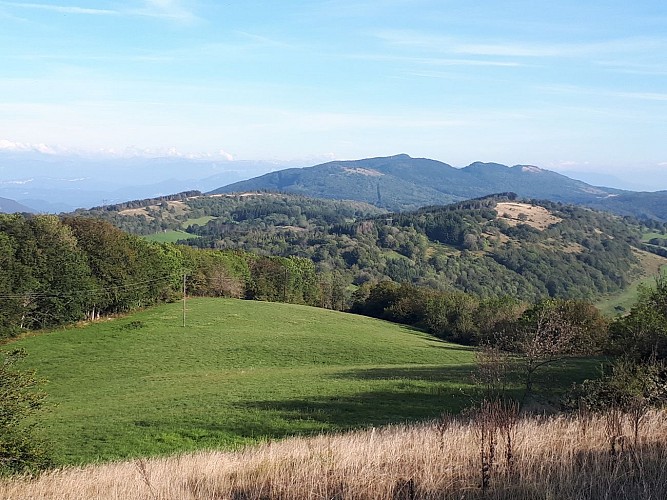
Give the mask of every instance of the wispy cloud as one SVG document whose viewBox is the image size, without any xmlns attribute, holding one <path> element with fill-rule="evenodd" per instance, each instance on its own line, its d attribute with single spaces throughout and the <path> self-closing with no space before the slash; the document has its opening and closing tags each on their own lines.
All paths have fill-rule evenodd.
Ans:
<svg viewBox="0 0 667 500">
<path fill-rule="evenodd" d="M 185 23 L 192 23 L 201 19 L 189 8 L 188 8 L 182 0 L 144 0 L 144 7 L 140 9 L 130 10 L 126 12 L 142 16 L 164 18 Z"/>
<path fill-rule="evenodd" d="M 638 37 L 587 42 L 569 43 L 541 43 L 532 41 L 510 42 L 500 42 L 490 41 L 482 43 L 472 43 L 452 37 L 429 34 L 407 30 L 382 30 L 374 33 L 375 37 L 387 43 L 398 47 L 417 48 L 436 52 L 480 56 L 515 57 L 527 58 L 532 57 L 574 57 L 623 53 L 642 52 L 667 48 L 667 38 Z"/>
<path fill-rule="evenodd" d="M 575 86 L 563 85 L 543 86 L 542 90 L 553 93 L 564 94 L 569 94 L 592 95 L 606 97 L 652 101 L 658 101 L 663 102 L 667 101 L 667 93 L 655 92 L 621 91 L 608 90 Z"/>
<path fill-rule="evenodd" d="M 22 8 L 24 9 L 43 10 L 61 13 L 72 14 L 97 15 L 117 15 L 121 12 L 113 10 L 79 7 L 75 6 L 61 5 L 34 3 L 20 2 L 0 1 L 0 5 L 10 7 Z"/>
<path fill-rule="evenodd" d="M 137 8 L 103 9 L 66 5 L 6 1 L 2 0 L 0 6 L 22 9 L 39 10 L 55 12 L 65 14 L 104 16 L 127 16 L 161 18 L 186 23 L 191 23 L 199 19 L 192 10 L 187 8 L 182 1 L 176 0 L 144 0 L 141 7 Z"/>
<path fill-rule="evenodd" d="M 596 61 L 597 65 L 610 71 L 628 74 L 654 76 L 662 76 L 667 75 L 667 66 L 663 63 L 646 64 L 627 61 Z"/>
<path fill-rule="evenodd" d="M 346 56 L 347 58 L 373 61 L 410 63 L 428 66 L 484 66 L 507 67 L 515 67 L 524 66 L 524 64 L 514 61 L 503 61 L 463 58 L 418 57 L 390 55 L 382 54 L 354 54 Z"/>
</svg>

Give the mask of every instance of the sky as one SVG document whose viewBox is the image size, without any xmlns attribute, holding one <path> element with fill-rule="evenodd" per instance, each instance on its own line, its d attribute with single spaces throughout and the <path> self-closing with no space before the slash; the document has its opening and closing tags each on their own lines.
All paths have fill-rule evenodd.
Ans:
<svg viewBox="0 0 667 500">
<path fill-rule="evenodd" d="M 37 144 L 52 151 L 165 152 L 195 156 L 205 154 L 230 159 L 318 162 L 328 159 L 354 159 L 403 153 L 463 166 L 476 161 L 537 165 L 567 174 L 585 172 L 610 175 L 667 190 L 667 3 L 663 0 L 529 0 L 524 1 L 460 0 L 219 0 L 58 0 L 0 1 L 0 148 Z"/>
</svg>

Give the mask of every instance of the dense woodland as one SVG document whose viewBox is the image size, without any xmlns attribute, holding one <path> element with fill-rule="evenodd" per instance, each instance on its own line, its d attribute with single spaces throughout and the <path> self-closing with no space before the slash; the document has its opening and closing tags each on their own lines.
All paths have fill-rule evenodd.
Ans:
<svg viewBox="0 0 667 500">
<path fill-rule="evenodd" d="M 262 257 L 239 251 L 205 251 L 177 245 L 152 243 L 119 230 L 107 222 L 89 218 L 42 216 L 0 215 L 0 338 L 6 338 L 26 330 L 51 327 L 81 320 L 124 312 L 181 297 L 184 274 L 187 295 L 226 296 L 312 304 L 319 305 L 318 282 L 312 262 L 301 258 Z"/>
<path fill-rule="evenodd" d="M 510 193 L 407 213 L 387 214 L 364 204 L 264 193 L 254 195 L 204 197 L 193 191 L 156 200 L 137 201 L 63 217 L 6 215 L 0 216 L 1 280 L 0 327 L 5 338 L 26 330 L 49 327 L 119 313 L 182 297 L 184 284 L 187 296 L 222 296 L 299 303 L 354 312 L 417 326 L 445 339 L 468 344 L 487 343 L 493 333 L 506 329 L 534 306 L 554 298 L 559 304 L 576 303 L 624 288 L 639 268 L 633 248 L 641 245 L 641 227 L 627 219 L 572 206 L 536 201 L 520 206 L 538 209 L 554 219 L 539 229 L 532 225 L 529 215 L 520 213 L 517 221 L 495 209 L 499 202 L 519 201 Z M 158 221 L 176 227 L 194 219 L 203 223 L 188 224 L 187 231 L 196 236 L 184 245 L 151 242 L 114 227 L 111 222 L 134 225 L 134 232 L 142 233 Z M 593 316 L 592 310 L 583 308 L 576 314 Z M 89 216 L 105 215 L 109 222 Z"/>
<path fill-rule="evenodd" d="M 543 229 L 504 217 L 494 209 L 498 202 L 514 200 L 515 195 L 496 196 L 440 207 L 425 208 L 414 212 L 389 214 L 362 203 L 312 199 L 299 196 L 267 193 L 231 196 L 181 196 L 176 203 L 165 200 L 149 200 L 107 210 L 80 211 L 78 215 L 103 217 L 127 231 L 137 234 L 150 234 L 162 230 L 184 228 L 195 237 L 183 243 L 201 248 L 247 251 L 257 255 L 307 258 L 314 262 L 318 273 L 347 290 L 347 306 L 351 305 L 350 291 L 363 284 L 387 280 L 445 291 L 457 290 L 483 297 L 511 296 L 522 300 L 535 301 L 546 297 L 588 299 L 624 288 L 638 270 L 638 263 L 632 248 L 641 246 L 641 224 L 637 221 L 573 206 L 533 200 L 528 202 L 563 219 Z M 660 254 L 661 246 L 643 244 L 646 250 Z M 140 211 L 126 212 L 119 209 L 142 207 Z"/>
</svg>

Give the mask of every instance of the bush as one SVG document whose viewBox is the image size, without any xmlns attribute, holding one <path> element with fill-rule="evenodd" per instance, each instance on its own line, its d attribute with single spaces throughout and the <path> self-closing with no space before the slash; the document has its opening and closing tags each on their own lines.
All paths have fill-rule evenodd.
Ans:
<svg viewBox="0 0 667 500">
<path fill-rule="evenodd" d="M 44 402 L 45 394 L 38 390 L 39 383 L 33 372 L 23 372 L 16 370 L 14 365 L 26 355 L 24 350 L 16 350 L 9 352 L 0 352 L 0 476 L 15 473 L 33 473 L 43 469 L 51 464 L 45 445 L 33 437 L 33 430 L 34 424 L 27 423 L 28 418 L 40 409 Z"/>
<path fill-rule="evenodd" d="M 605 376 L 595 380 L 587 380 L 580 384 L 575 384 L 571 393 L 565 403 L 566 407 L 575 409 L 583 407 L 592 411 L 602 412 L 612 409 L 617 409 L 627 412 L 635 411 L 639 408 L 659 407 L 667 404 L 667 367 L 664 363 L 653 358 L 647 362 L 638 363 L 628 358 L 622 358 L 611 364 Z"/>
</svg>

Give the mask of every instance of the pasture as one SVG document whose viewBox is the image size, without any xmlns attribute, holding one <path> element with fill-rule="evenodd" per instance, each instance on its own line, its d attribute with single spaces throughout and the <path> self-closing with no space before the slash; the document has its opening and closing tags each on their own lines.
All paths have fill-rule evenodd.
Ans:
<svg viewBox="0 0 667 500">
<path fill-rule="evenodd" d="M 475 400 L 477 392 L 470 376 L 474 369 L 474 353 L 471 348 L 445 343 L 423 333 L 402 326 L 360 316 L 297 305 L 205 298 L 187 301 L 186 326 L 182 327 L 182 304 L 173 302 L 128 316 L 29 336 L 11 344 L 29 352 L 22 368 L 33 368 L 47 381 L 44 387 L 49 396 L 49 409 L 40 415 L 39 430 L 52 444 L 57 463 L 76 464 L 215 448 L 230 449 L 293 435 L 301 435 L 431 419 L 445 411 L 458 412 Z M 568 387 L 571 382 L 596 373 L 596 361 L 578 361 L 544 372 L 545 378 Z"/>
</svg>

